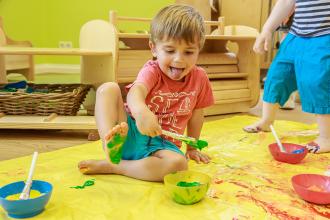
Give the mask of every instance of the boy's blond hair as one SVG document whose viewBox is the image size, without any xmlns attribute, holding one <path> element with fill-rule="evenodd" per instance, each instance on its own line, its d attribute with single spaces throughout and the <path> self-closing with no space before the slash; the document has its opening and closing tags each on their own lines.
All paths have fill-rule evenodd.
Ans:
<svg viewBox="0 0 330 220">
<path fill-rule="evenodd" d="M 158 41 L 166 40 L 170 39 L 177 40 L 183 40 L 187 43 L 194 43 L 197 41 L 199 44 L 200 49 L 203 47 L 205 39 L 205 30 L 204 19 L 192 6 L 175 4 L 173 5 L 167 6 L 160 10 L 154 18 L 152 19 L 150 28 L 151 36 L 151 42 L 155 44 Z"/>
</svg>

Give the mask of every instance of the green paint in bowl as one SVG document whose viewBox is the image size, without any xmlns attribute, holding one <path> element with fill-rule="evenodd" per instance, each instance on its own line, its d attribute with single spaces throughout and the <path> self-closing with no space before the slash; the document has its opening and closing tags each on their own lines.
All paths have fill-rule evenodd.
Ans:
<svg viewBox="0 0 330 220">
<path fill-rule="evenodd" d="M 164 177 L 165 189 L 169 197 L 176 202 L 180 204 L 188 205 L 196 203 L 202 200 L 205 196 L 208 190 L 211 180 L 211 178 L 206 174 L 200 172 L 194 171 L 179 171 L 174 173 L 169 174 Z"/>
</svg>

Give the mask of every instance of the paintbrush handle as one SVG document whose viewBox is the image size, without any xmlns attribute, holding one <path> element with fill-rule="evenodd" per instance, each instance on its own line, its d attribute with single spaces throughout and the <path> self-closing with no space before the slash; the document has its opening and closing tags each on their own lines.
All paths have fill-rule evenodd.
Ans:
<svg viewBox="0 0 330 220">
<path fill-rule="evenodd" d="M 270 124 L 270 128 L 275 139 L 279 147 L 281 152 L 286 152 L 286 150 L 283 146 L 279 138 L 278 137 L 276 132 L 273 126 L 271 125 Z"/>
<path fill-rule="evenodd" d="M 177 140 L 184 141 L 190 141 L 194 142 L 197 140 L 194 138 L 183 135 L 177 134 L 169 131 L 163 130 L 162 129 L 162 134 L 173 138 Z"/>
<path fill-rule="evenodd" d="M 19 198 L 20 199 L 28 199 L 29 197 L 30 187 L 31 189 L 32 183 L 32 179 L 34 172 L 36 161 L 38 156 L 38 152 L 34 152 L 33 157 L 30 168 L 28 176 L 28 179 L 26 180 L 24 188 Z"/>
</svg>

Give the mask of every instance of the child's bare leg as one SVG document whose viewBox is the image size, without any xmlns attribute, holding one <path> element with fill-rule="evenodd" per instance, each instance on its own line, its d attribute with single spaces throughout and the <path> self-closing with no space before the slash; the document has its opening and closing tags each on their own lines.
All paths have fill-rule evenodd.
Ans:
<svg viewBox="0 0 330 220">
<path fill-rule="evenodd" d="M 85 174 L 99 174 L 110 173 L 123 175 L 134 178 L 142 180 L 151 181 L 163 181 L 164 176 L 169 173 L 173 172 L 187 169 L 187 161 L 184 156 L 169 150 L 159 150 L 151 156 L 138 160 L 122 160 L 118 165 L 112 164 L 105 160 L 92 160 L 81 162 L 81 166 L 89 166 L 89 171 Z"/>
<path fill-rule="evenodd" d="M 107 143 L 117 131 L 119 133 L 124 133 L 124 136 L 126 136 L 128 127 L 126 123 L 127 120 L 121 93 L 119 86 L 115 83 L 109 82 L 110 83 L 105 83 L 100 86 L 97 91 L 96 95 L 95 114 L 96 122 L 98 130 L 102 143 L 103 148 L 106 152 L 108 158 L 108 154 L 106 146 Z M 120 126 L 115 129 L 115 125 L 119 122 L 125 122 L 124 124 Z M 87 170 L 82 170 L 80 171 L 84 172 Z"/>
<path fill-rule="evenodd" d="M 257 133 L 261 131 L 270 131 L 270 130 L 269 126 L 274 122 L 276 114 L 276 112 L 279 107 L 279 105 L 278 104 L 263 102 L 262 114 L 262 118 L 254 124 L 244 127 L 243 130 L 249 133 Z"/>
<path fill-rule="evenodd" d="M 95 114 L 96 122 L 99 134 L 102 141 L 104 142 L 105 137 L 118 122 L 126 122 L 127 118 L 126 113 L 124 109 L 124 103 L 123 103 L 121 91 L 119 87 L 116 83 L 109 82 L 101 85 L 97 90 L 96 97 L 95 110 Z M 103 143 L 103 147 L 105 147 L 105 143 Z"/>
<path fill-rule="evenodd" d="M 168 150 L 159 150 L 152 155 L 146 158 L 140 160 L 130 161 L 122 161 L 125 163 L 121 163 L 119 167 L 121 174 L 131 177 L 143 180 L 152 181 L 163 181 L 164 176 L 170 173 L 187 169 L 188 167 L 187 159 L 182 155 L 172 151 Z"/>
<path fill-rule="evenodd" d="M 315 141 L 308 144 L 307 147 L 310 151 L 310 152 L 317 153 L 321 153 L 330 152 L 330 116 L 329 114 L 326 114 L 322 115 L 317 115 L 317 121 L 319 128 L 319 135 L 317 139 Z"/>
</svg>

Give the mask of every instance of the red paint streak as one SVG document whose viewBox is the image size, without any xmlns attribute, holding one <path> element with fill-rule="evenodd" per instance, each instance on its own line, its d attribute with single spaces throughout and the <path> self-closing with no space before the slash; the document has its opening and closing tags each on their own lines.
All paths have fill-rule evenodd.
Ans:
<svg viewBox="0 0 330 220">
<path fill-rule="evenodd" d="M 289 189 L 281 188 L 270 186 L 265 185 L 261 185 L 255 188 L 264 187 L 272 190 L 276 190 L 281 192 L 285 194 L 287 194 L 291 196 L 294 194 L 296 194 L 294 190 L 292 189 L 293 190 Z"/>
<path fill-rule="evenodd" d="M 309 205 L 308 208 L 319 215 L 327 218 L 330 218 L 330 212 L 322 212 L 316 209 L 313 205 Z"/>
<path fill-rule="evenodd" d="M 257 199 L 252 196 L 242 195 L 237 195 L 237 197 L 241 197 L 245 198 L 250 199 L 255 202 L 256 205 L 261 206 L 264 210 L 265 211 L 274 215 L 280 219 L 287 220 L 300 220 L 300 218 L 298 217 L 293 216 L 289 215 L 286 211 L 279 210 L 279 209 L 273 206 L 273 205 L 263 201 Z"/>
<path fill-rule="evenodd" d="M 319 162 L 325 162 L 323 161 L 328 162 L 329 160 L 329 158 L 325 156 L 322 156 L 318 157 L 318 159 Z"/>
<path fill-rule="evenodd" d="M 216 178 L 212 181 L 216 184 L 220 184 L 224 182 L 225 181 L 217 178 Z"/>
<path fill-rule="evenodd" d="M 258 176 L 261 178 L 267 181 L 268 183 L 272 184 L 275 183 L 271 180 L 263 176 Z"/>
<path fill-rule="evenodd" d="M 246 188 L 250 188 L 248 186 L 238 182 L 232 181 L 229 182 L 232 183 L 241 187 Z"/>
</svg>

